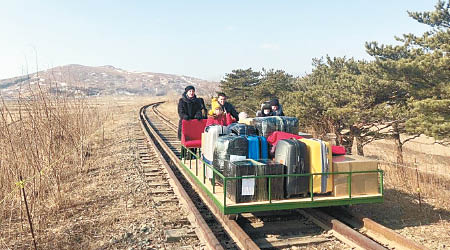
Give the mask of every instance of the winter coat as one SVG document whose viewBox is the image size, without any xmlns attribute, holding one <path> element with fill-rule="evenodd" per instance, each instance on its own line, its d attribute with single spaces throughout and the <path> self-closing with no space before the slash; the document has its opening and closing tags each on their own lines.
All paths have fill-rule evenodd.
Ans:
<svg viewBox="0 0 450 250">
<path fill-rule="evenodd" d="M 178 139 L 181 139 L 181 132 L 182 120 L 201 119 L 205 119 L 206 117 L 207 111 L 204 102 L 205 101 L 201 98 L 197 98 L 195 94 L 192 99 L 189 99 L 186 95 L 186 91 L 179 100 L 178 107 L 179 120 L 178 129 Z"/>
<path fill-rule="evenodd" d="M 208 115 L 208 118 L 206 123 L 206 127 L 210 126 L 211 125 L 218 125 L 227 126 L 230 124 L 235 122 L 235 120 L 228 112 L 227 114 L 223 113 L 223 114 L 216 116 L 212 116 Z"/>
<path fill-rule="evenodd" d="M 274 111 L 272 109 L 272 112 L 271 112 L 273 116 L 285 116 L 282 109 L 282 105 L 280 103 L 278 106 L 278 110 Z"/>
<path fill-rule="evenodd" d="M 269 105 L 271 107 L 270 103 L 268 100 L 261 105 L 261 110 L 257 111 L 256 114 L 257 117 L 275 116 L 284 116 L 283 110 L 282 109 L 282 105 L 280 104 L 278 104 L 278 110 L 275 111 L 271 110 L 271 112 L 269 114 L 265 115 L 263 111 L 265 106 Z"/>
<path fill-rule="evenodd" d="M 186 93 L 183 93 L 182 98 L 179 99 L 178 108 L 178 112 L 180 119 L 180 120 L 201 119 L 205 119 L 207 111 L 204 102 L 205 101 L 201 98 L 197 98 L 195 94 L 192 99 L 189 99 L 186 95 Z"/>
<path fill-rule="evenodd" d="M 222 108 L 225 113 L 227 113 L 231 114 L 232 117 L 237 121 L 239 121 L 239 115 L 238 113 L 232 104 L 228 102 L 225 102 L 223 106 L 221 105 Z"/>
<path fill-rule="evenodd" d="M 261 106 L 261 110 L 256 113 L 256 116 L 259 117 L 273 116 L 273 112 L 271 111 L 267 114 L 264 113 L 264 110 L 267 109 L 271 110 L 271 106 L 270 106 L 269 102 L 264 102 Z"/>
<path fill-rule="evenodd" d="M 271 112 L 273 111 L 269 112 L 269 114 L 265 115 L 267 114 L 264 114 L 263 110 L 260 110 L 256 112 L 256 117 L 262 117 L 273 116 L 273 112 Z"/>
</svg>

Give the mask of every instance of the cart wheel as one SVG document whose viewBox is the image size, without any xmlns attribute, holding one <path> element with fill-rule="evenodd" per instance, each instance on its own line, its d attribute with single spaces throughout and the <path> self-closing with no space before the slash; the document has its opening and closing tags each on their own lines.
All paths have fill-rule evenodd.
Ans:
<svg viewBox="0 0 450 250">
<path fill-rule="evenodd" d="M 229 214 L 227 215 L 226 215 L 229 220 L 235 220 L 235 222 L 238 218 L 238 214 Z"/>
</svg>

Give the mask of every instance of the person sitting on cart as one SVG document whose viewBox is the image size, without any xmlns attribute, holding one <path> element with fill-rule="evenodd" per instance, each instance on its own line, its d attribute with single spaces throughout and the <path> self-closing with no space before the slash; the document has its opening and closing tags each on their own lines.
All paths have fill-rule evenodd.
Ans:
<svg viewBox="0 0 450 250">
<path fill-rule="evenodd" d="M 225 113 L 223 110 L 222 106 L 221 106 L 216 98 L 213 98 L 211 104 L 211 109 L 208 113 L 208 119 L 207 117 L 206 127 L 207 127 L 211 125 L 218 125 L 227 126 L 232 123 L 236 122 L 236 120 L 232 117 L 230 113 Z"/>
<path fill-rule="evenodd" d="M 179 100 L 178 107 L 179 120 L 178 133 L 178 139 L 181 139 L 181 128 L 182 120 L 201 119 L 205 119 L 207 111 L 204 102 L 203 98 L 197 98 L 195 94 L 195 88 L 190 85 L 185 88 L 184 94 L 183 92 L 182 96 Z"/>
<path fill-rule="evenodd" d="M 272 107 L 271 109 L 270 103 L 266 102 L 262 105 L 262 106 L 261 110 L 256 113 L 257 118 L 258 117 L 262 117 L 273 116 L 272 111 Z"/>
<path fill-rule="evenodd" d="M 284 116 L 284 115 L 281 104 L 279 103 L 278 99 L 275 98 L 270 101 L 271 111 L 272 115 L 275 116 Z"/>
<path fill-rule="evenodd" d="M 224 92 L 220 92 L 219 91 L 217 100 L 221 107 L 224 113 L 227 114 L 229 113 L 236 121 L 239 121 L 239 115 L 238 113 L 232 104 L 226 101 L 227 99 L 227 97 Z"/>
</svg>

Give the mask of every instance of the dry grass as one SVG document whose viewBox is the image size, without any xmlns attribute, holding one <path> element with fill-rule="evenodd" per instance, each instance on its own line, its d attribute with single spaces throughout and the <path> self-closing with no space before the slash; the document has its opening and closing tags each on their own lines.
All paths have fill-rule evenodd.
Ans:
<svg viewBox="0 0 450 250">
<path fill-rule="evenodd" d="M 2 102 L 0 110 L 0 215 L 2 231 L 7 227 L 14 227 L 15 223 L 19 221 L 24 222 L 29 215 L 24 207 L 28 206 L 28 210 L 37 234 L 45 224 L 45 220 L 40 216 L 46 211 L 59 209 L 65 205 L 65 196 L 61 187 L 68 179 L 68 174 L 82 170 L 86 159 L 90 154 L 89 136 L 100 127 L 105 117 L 101 115 L 97 108 L 89 106 L 84 98 L 71 98 L 49 95 L 44 89 L 36 88 L 26 97 L 22 97 L 13 102 Z M 28 223 L 22 223 L 21 226 L 24 231 L 28 229 Z M 26 201 L 24 205 L 24 196 L 21 186 L 26 190 Z"/>
<path fill-rule="evenodd" d="M 169 115 L 174 122 L 178 121 L 176 106 L 179 98 L 115 98 L 55 100 L 48 96 L 30 101 L 24 99 L 20 109 L 16 108 L 16 114 L 20 111 L 35 120 L 28 118 L 21 121 L 22 128 L 17 124 L 9 125 L 9 135 L 5 129 L 0 127 L 1 134 L 0 171 L 0 201 L 6 199 L 0 206 L 0 248 L 31 248 L 31 238 L 22 196 L 15 185 L 19 173 L 23 174 L 24 178 L 34 177 L 25 186 L 35 229 L 38 246 L 45 249 L 94 249 L 126 248 L 129 243 L 121 236 L 133 227 L 138 227 L 142 224 L 153 225 L 157 216 L 148 205 L 148 196 L 139 182 L 134 168 L 135 160 L 133 153 L 135 143 L 132 139 L 137 123 L 137 112 L 141 105 L 160 100 L 169 100 L 160 106 L 160 110 Z M 401 168 L 394 164 L 380 164 L 385 171 L 385 203 L 356 207 L 391 228 L 400 230 L 414 239 L 420 236 L 425 240 L 417 240 L 437 249 L 450 241 L 444 235 L 448 235 L 448 222 L 450 218 L 449 195 L 449 186 L 444 180 L 418 172 L 413 168 Z M 162 236 L 160 231 L 155 230 L 160 227 L 156 223 L 154 231 L 149 237 L 156 242 Z M 405 158 L 418 157 L 413 151 L 407 151 Z M 6 107 L 10 107 L 10 102 L 3 106 L 2 116 L 8 114 Z M 1 127 L 6 124 L 6 119 L 2 118 Z M 387 148 L 381 146 L 377 151 L 381 152 Z M 41 169 L 46 171 L 44 175 L 39 174 Z M 6 196 L 10 190 L 14 190 L 10 196 Z M 62 134 L 64 139 L 57 137 Z M 104 117 L 106 122 L 102 123 Z"/>
<path fill-rule="evenodd" d="M 137 121 L 137 112 L 140 106 L 149 102 L 145 99 L 134 100 L 127 98 L 104 98 L 75 100 L 60 102 L 51 110 L 51 117 L 35 115 L 45 113 L 37 110 L 45 110 L 40 103 L 32 102 L 31 106 L 23 105 L 22 110 L 26 110 L 34 120 L 25 119 L 7 127 L 11 132 L 10 137 L 1 137 L 2 149 L 10 151 L 1 154 L 1 200 L 0 249 L 31 248 L 32 241 L 23 200 L 19 189 L 15 185 L 19 173 L 27 180 L 25 188 L 37 242 L 41 249 L 101 248 L 109 244 L 111 238 L 120 238 L 124 228 L 118 221 L 144 223 L 149 214 L 148 209 L 132 210 L 135 202 L 145 203 L 147 198 L 146 194 L 134 195 L 133 181 L 129 181 L 129 175 L 137 174 L 133 164 L 133 154 L 130 150 L 131 138 L 134 131 L 130 124 Z M 47 104 L 56 102 L 53 97 L 45 96 Z M 65 138 L 53 136 L 49 138 L 51 134 L 57 134 Z M 58 126 L 66 129 L 63 131 L 57 130 Z M 11 139 L 13 147 L 7 144 Z M 33 134 L 39 137 L 33 140 Z"/>
<path fill-rule="evenodd" d="M 432 249 L 444 249 L 450 245 L 450 178 L 447 178 L 450 173 L 450 152 L 449 148 L 437 144 L 431 139 L 422 136 L 407 143 L 404 148 L 404 155 L 405 165 L 398 165 L 394 163 L 395 159 L 394 143 L 388 140 L 376 141 L 363 148 L 367 156 L 374 157 L 380 160 L 380 168 L 384 170 L 385 202 L 381 204 L 363 205 L 352 206 L 352 209 L 362 213 L 386 226 L 395 230 L 409 238 L 421 243 Z M 170 116 L 172 120 L 178 121 L 178 115 L 174 112 L 176 108 L 176 100 L 162 104 L 159 109 Z"/>
<path fill-rule="evenodd" d="M 160 111 L 168 117 L 174 124 L 178 124 L 178 122 L 179 118 L 177 109 L 178 101 L 179 99 L 175 97 L 171 97 L 171 98 L 164 99 L 165 103 L 159 106 L 158 109 Z"/>
</svg>

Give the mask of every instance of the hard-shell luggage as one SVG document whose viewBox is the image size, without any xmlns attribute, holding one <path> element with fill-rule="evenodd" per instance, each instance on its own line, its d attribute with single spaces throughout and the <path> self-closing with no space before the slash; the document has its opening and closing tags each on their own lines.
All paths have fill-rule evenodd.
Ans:
<svg viewBox="0 0 450 250">
<path fill-rule="evenodd" d="M 227 181 L 227 196 L 233 201 L 237 203 L 256 201 L 267 201 L 269 197 L 269 182 L 268 178 L 247 178 L 243 179 L 231 180 Z M 231 162 L 226 168 L 224 172 L 224 176 L 231 177 L 255 176 L 274 175 L 281 175 L 284 171 L 284 167 L 283 165 L 270 160 L 257 160 L 248 159 L 244 160 Z M 278 178 L 271 178 L 271 200 L 284 199 L 283 177 Z"/>
<path fill-rule="evenodd" d="M 256 201 L 259 199 L 264 199 L 264 192 L 266 192 L 266 182 L 261 178 L 249 178 L 245 179 L 239 179 L 231 180 L 227 181 L 227 196 L 233 201 L 237 203 Z M 243 160 L 239 161 L 230 162 L 225 168 L 224 175 L 228 177 L 237 177 L 256 176 L 258 170 L 257 166 L 254 161 L 248 160 Z"/>
<path fill-rule="evenodd" d="M 227 126 L 217 125 L 212 125 L 205 127 L 205 128 L 204 132 L 217 131 L 217 133 L 221 135 L 225 135 L 229 133 L 228 128 Z"/>
<path fill-rule="evenodd" d="M 332 156 L 330 144 L 327 142 L 316 139 L 300 139 L 300 141 L 305 143 L 307 147 L 307 150 L 310 162 L 310 173 L 321 173 L 332 172 Z M 332 175 L 313 175 L 313 193 L 326 193 L 332 191 Z"/>
<path fill-rule="evenodd" d="M 216 145 L 214 149 L 213 160 L 213 167 L 218 170 L 222 173 L 225 168 L 227 168 L 229 163 L 235 161 L 246 159 L 248 152 L 248 141 L 246 137 L 242 136 L 237 136 L 225 135 L 217 137 Z M 221 181 L 219 177 L 219 182 Z"/>
<path fill-rule="evenodd" d="M 252 159 L 258 160 L 259 159 L 267 159 L 268 157 L 268 145 L 267 140 L 265 137 L 259 136 L 249 136 L 247 137 L 248 143 L 248 153 L 247 158 Z"/>
<path fill-rule="evenodd" d="M 264 175 L 281 175 L 285 173 L 285 169 L 286 167 L 282 164 L 272 160 L 266 159 L 260 159 L 262 160 L 258 160 L 258 162 L 264 164 L 260 166 L 265 170 L 262 171 Z M 274 200 L 279 200 L 284 199 L 285 196 L 284 191 L 285 190 L 284 185 L 284 177 L 274 177 L 270 179 L 271 193 L 271 199 Z M 269 179 L 266 178 L 267 182 L 267 195 L 266 200 L 268 200 L 269 184 Z"/>
<path fill-rule="evenodd" d="M 267 117 L 257 117 L 253 119 L 253 124 L 256 128 L 258 132 L 258 135 L 263 136 L 267 138 L 272 132 L 278 131 L 287 132 L 293 134 L 298 134 L 298 119 L 294 117 L 280 116 L 269 116 Z"/>
<path fill-rule="evenodd" d="M 253 125 L 249 125 L 241 123 L 233 123 L 229 125 L 228 126 L 227 128 L 230 134 L 241 135 L 257 135 L 257 131 L 255 127 Z"/>
<path fill-rule="evenodd" d="M 278 141 L 285 139 L 302 139 L 303 137 L 301 136 L 285 132 L 280 131 L 276 131 L 272 133 L 267 139 L 269 146 L 270 151 L 269 154 L 272 157 L 274 157 L 277 143 L 278 143 Z"/>
<path fill-rule="evenodd" d="M 275 161 L 282 164 L 286 166 L 286 174 L 305 174 L 310 172 L 309 165 L 309 156 L 307 152 L 306 144 L 298 140 L 294 139 L 287 139 L 278 141 L 275 153 Z M 291 177 L 285 177 L 285 192 L 287 199 L 294 196 L 305 195 L 309 192 L 309 176 L 293 176 Z"/>
<path fill-rule="evenodd" d="M 205 128 L 205 132 L 202 135 L 202 145 L 201 149 L 204 161 L 209 164 L 212 164 L 213 159 L 214 155 L 214 150 L 217 139 L 220 136 L 225 135 L 229 132 L 226 126 L 217 125 L 213 125 Z"/>
</svg>

